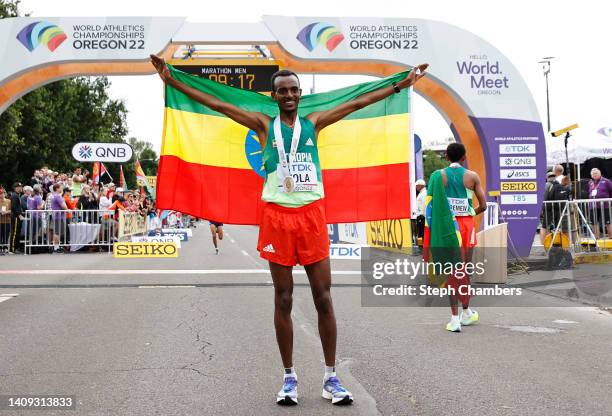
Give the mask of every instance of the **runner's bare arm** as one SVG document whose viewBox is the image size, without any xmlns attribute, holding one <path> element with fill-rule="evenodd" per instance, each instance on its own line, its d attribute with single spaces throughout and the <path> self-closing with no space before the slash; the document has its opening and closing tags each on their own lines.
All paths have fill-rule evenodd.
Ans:
<svg viewBox="0 0 612 416">
<path fill-rule="evenodd" d="M 480 205 L 475 209 L 475 214 L 478 215 L 486 211 L 487 207 L 486 203 L 485 194 L 481 184 L 479 176 L 475 173 L 473 173 L 474 188 L 473 189 Z"/>
<path fill-rule="evenodd" d="M 383 99 L 395 93 L 394 87 L 385 87 L 362 95 L 353 100 L 340 105 L 332 109 L 325 111 L 310 113 L 307 117 L 314 125 L 317 133 L 324 128 L 342 119 L 353 112 Z M 417 71 L 413 70 L 402 80 L 395 85 L 401 89 L 410 87 L 425 75 L 428 64 L 422 64 L 416 67 Z"/>
<path fill-rule="evenodd" d="M 240 124 L 255 131 L 261 140 L 265 140 L 270 119 L 267 115 L 257 112 L 252 112 L 246 111 L 232 104 L 222 101 L 211 95 L 204 93 L 181 82 L 173 78 L 166 64 L 164 59 L 156 55 L 150 55 L 151 61 L 163 82 L 180 91 L 192 99 L 208 107 L 213 110 L 223 114 Z"/>
</svg>

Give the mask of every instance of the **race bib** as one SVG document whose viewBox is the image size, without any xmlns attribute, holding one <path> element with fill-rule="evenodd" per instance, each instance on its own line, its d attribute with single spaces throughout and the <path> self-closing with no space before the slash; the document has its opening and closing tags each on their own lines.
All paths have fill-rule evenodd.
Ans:
<svg viewBox="0 0 612 416">
<path fill-rule="evenodd" d="M 289 174 L 293 179 L 294 187 L 292 192 L 308 192 L 315 191 L 318 184 L 318 178 L 315 164 L 310 162 L 295 162 L 290 164 L 288 168 L 284 168 L 278 163 L 277 168 L 278 188 L 280 192 L 287 192 L 283 184 Z"/>
<path fill-rule="evenodd" d="M 467 198 L 455 198 L 447 197 L 451 212 L 456 216 L 469 216 L 469 206 Z"/>
<path fill-rule="evenodd" d="M 597 189 L 593 189 L 591 192 L 591 197 L 595 198 L 597 194 Z"/>
</svg>

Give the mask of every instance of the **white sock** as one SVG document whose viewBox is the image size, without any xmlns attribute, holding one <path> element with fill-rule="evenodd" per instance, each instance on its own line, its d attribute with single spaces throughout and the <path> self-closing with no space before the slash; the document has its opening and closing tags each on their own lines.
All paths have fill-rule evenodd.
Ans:
<svg viewBox="0 0 612 416">
<path fill-rule="evenodd" d="M 460 323 L 460 316 L 458 315 L 451 315 L 451 323 L 456 324 Z"/>
<path fill-rule="evenodd" d="M 289 368 L 285 368 L 284 371 L 284 377 L 292 377 L 296 379 L 297 381 L 297 377 L 294 366 Z"/>
<path fill-rule="evenodd" d="M 335 366 L 325 366 L 325 370 L 324 379 L 325 380 L 329 379 L 331 377 L 335 377 L 336 375 Z"/>
<path fill-rule="evenodd" d="M 473 312 L 470 308 L 466 308 L 464 309 L 463 310 L 463 316 L 467 318 L 472 317 L 470 316 L 474 313 Z"/>
</svg>

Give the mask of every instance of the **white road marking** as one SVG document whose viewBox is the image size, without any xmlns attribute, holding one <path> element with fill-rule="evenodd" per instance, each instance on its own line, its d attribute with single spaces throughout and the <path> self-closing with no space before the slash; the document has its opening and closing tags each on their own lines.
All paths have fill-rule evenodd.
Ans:
<svg viewBox="0 0 612 416">
<path fill-rule="evenodd" d="M 138 288 L 152 289 L 159 288 L 194 288 L 197 286 L 191 285 L 140 285 L 142 286 L 138 286 Z"/>
<path fill-rule="evenodd" d="M 512 330 L 510 331 L 529 333 L 552 334 L 554 334 L 562 332 L 564 330 L 557 328 L 541 327 L 526 325 L 505 326 L 499 325 L 494 325 L 497 327 Z"/>
<path fill-rule="evenodd" d="M 231 243 L 235 243 L 235 240 L 231 238 L 230 239 Z"/>
<path fill-rule="evenodd" d="M 0 294 L 0 303 L 13 298 L 19 296 L 19 294 L 15 293 L 13 294 Z"/>
<path fill-rule="evenodd" d="M 564 324 L 575 324 L 579 322 L 568 320 L 554 320 L 553 323 Z"/>
<path fill-rule="evenodd" d="M 249 255 L 245 250 L 241 250 L 242 254 L 246 256 L 250 256 Z"/>
<path fill-rule="evenodd" d="M 269 269 L 197 269 L 193 270 L 169 269 L 156 270 L 140 269 L 101 270 L 79 269 L 66 269 L 64 270 L 0 270 L 0 275 L 61 275 L 65 274 L 96 275 L 159 275 L 182 274 L 188 275 L 209 274 L 269 274 Z M 336 271 L 332 270 L 332 275 L 361 275 L 361 270 L 342 270 Z M 307 273 L 302 269 L 297 269 L 292 272 L 298 275 L 304 275 Z"/>
</svg>

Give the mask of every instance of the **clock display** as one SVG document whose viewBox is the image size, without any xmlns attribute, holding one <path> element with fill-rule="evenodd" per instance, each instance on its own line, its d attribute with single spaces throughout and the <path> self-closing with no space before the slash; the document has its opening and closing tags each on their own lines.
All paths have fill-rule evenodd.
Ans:
<svg viewBox="0 0 612 416">
<path fill-rule="evenodd" d="M 261 92 L 267 92 L 271 91 L 270 79 L 273 73 L 279 70 L 279 65 L 181 65 L 177 63 L 173 65 L 175 68 L 187 73 L 203 77 L 219 83 L 243 89 Z"/>
</svg>

